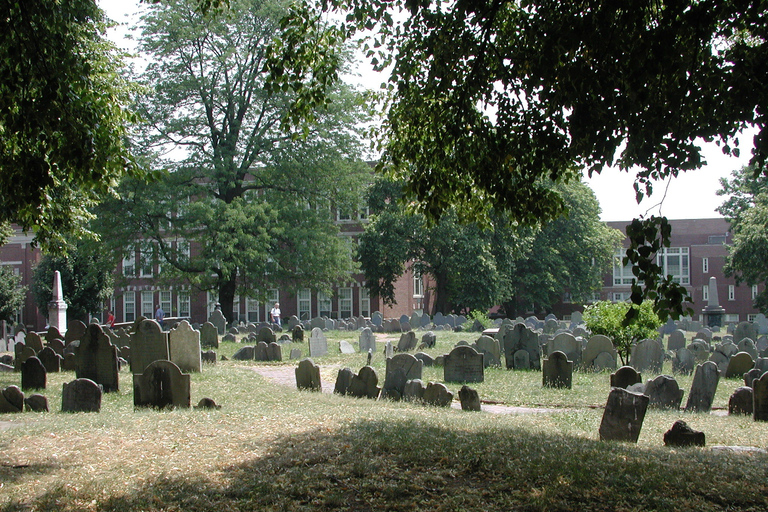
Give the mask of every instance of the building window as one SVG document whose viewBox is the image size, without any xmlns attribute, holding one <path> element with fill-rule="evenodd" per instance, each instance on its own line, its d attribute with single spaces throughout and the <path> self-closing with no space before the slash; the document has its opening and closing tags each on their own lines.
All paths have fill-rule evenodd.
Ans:
<svg viewBox="0 0 768 512">
<path fill-rule="evenodd" d="M 612 301 L 615 302 L 623 302 L 629 300 L 631 296 L 631 292 L 614 292 L 612 295 Z"/>
<path fill-rule="evenodd" d="M 689 248 L 685 247 L 673 247 L 669 248 L 664 248 L 658 256 L 657 261 L 662 268 L 665 276 L 671 275 L 674 282 L 683 285 L 689 284 Z"/>
<path fill-rule="evenodd" d="M 358 216 L 359 220 L 364 221 L 369 219 L 370 213 L 369 207 L 365 206 L 362 206 L 358 211 Z"/>
<path fill-rule="evenodd" d="M 212 291 L 208 291 L 206 295 L 207 295 L 207 316 L 209 317 L 210 315 L 215 309 L 218 302 L 218 295 Z"/>
<path fill-rule="evenodd" d="M 179 291 L 177 295 L 178 311 L 178 317 L 191 318 L 190 309 L 190 304 L 191 306 L 189 291 Z"/>
<path fill-rule="evenodd" d="M 135 293 L 131 291 L 123 293 L 123 322 L 133 322 L 136 320 L 135 307 Z"/>
<path fill-rule="evenodd" d="M 729 285 L 728 292 L 728 300 L 730 301 L 734 301 L 735 299 L 735 285 Z"/>
<path fill-rule="evenodd" d="M 360 315 L 364 317 L 370 317 L 370 291 L 364 286 L 360 288 Z"/>
<path fill-rule="evenodd" d="M 318 291 L 317 295 L 318 307 L 318 315 L 322 317 L 326 317 L 330 318 L 332 309 L 332 302 L 330 297 L 326 293 L 322 291 Z"/>
<path fill-rule="evenodd" d="M 748 314 L 747 317 L 747 321 L 752 322 L 753 322 L 756 320 L 757 314 Z"/>
<path fill-rule="evenodd" d="M 297 296 L 297 308 L 300 320 L 311 320 L 311 289 L 299 289 Z"/>
<path fill-rule="evenodd" d="M 424 294 L 423 277 L 421 274 L 414 271 L 413 276 L 413 298 L 423 298 Z"/>
<path fill-rule="evenodd" d="M 239 321 L 240 309 L 240 296 L 236 294 L 233 298 L 233 322 L 237 322 Z"/>
<path fill-rule="evenodd" d="M 123 275 L 127 277 L 135 277 L 136 273 L 136 251 L 132 250 L 123 258 L 122 263 L 122 267 Z"/>
<path fill-rule="evenodd" d="M 757 298 L 758 292 L 758 285 L 752 285 L 751 290 L 751 296 L 753 300 Z"/>
<path fill-rule="evenodd" d="M 246 312 L 247 322 L 256 323 L 260 321 L 260 317 L 259 310 L 260 304 L 258 300 L 250 298 L 246 298 Z"/>
<path fill-rule="evenodd" d="M 564 292 L 562 299 L 562 301 L 564 304 L 568 304 L 572 303 L 572 296 L 571 292 Z"/>
<path fill-rule="evenodd" d="M 342 210 L 337 210 L 337 221 L 342 222 L 348 222 L 352 220 L 350 213 Z"/>
<path fill-rule="evenodd" d="M 339 288 L 338 292 L 339 296 L 339 318 L 344 319 L 352 317 L 352 302 L 353 304 L 352 296 L 353 298 L 352 288 Z"/>
<path fill-rule="evenodd" d="M 706 284 L 702 289 L 703 293 L 703 299 L 704 301 L 708 301 L 709 299 L 709 288 Z"/>
<path fill-rule="evenodd" d="M 153 268 L 154 256 L 153 245 L 150 243 L 144 243 L 141 248 L 140 255 L 140 273 L 139 277 L 152 277 L 153 273 Z"/>
<path fill-rule="evenodd" d="M 709 258 L 705 257 L 702 260 L 702 270 L 705 274 L 709 272 L 709 268 L 708 259 Z"/>
<path fill-rule="evenodd" d="M 154 318 L 153 299 L 153 295 L 154 295 L 152 291 L 141 291 L 141 315 L 147 318 Z"/>
<path fill-rule="evenodd" d="M 265 318 L 270 319 L 269 313 L 274 305 L 275 303 L 279 303 L 280 299 L 279 297 L 280 293 L 278 289 L 269 289 L 267 292 L 267 301 L 265 305 Z M 281 312 L 282 315 L 282 309 Z"/>
<path fill-rule="evenodd" d="M 623 265 L 623 259 L 625 255 L 625 250 L 619 250 L 614 254 L 613 263 L 613 285 L 616 286 L 631 285 L 634 278 L 632 271 L 632 265 L 628 261 L 627 265 Z"/>
<path fill-rule="evenodd" d="M 159 291 L 159 301 L 161 309 L 165 312 L 166 316 L 174 316 L 172 310 L 172 295 L 171 291 Z"/>
<path fill-rule="evenodd" d="M 741 320 L 738 319 L 740 318 L 739 314 L 726 314 L 725 317 L 725 322 L 728 323 L 737 323 Z"/>
</svg>

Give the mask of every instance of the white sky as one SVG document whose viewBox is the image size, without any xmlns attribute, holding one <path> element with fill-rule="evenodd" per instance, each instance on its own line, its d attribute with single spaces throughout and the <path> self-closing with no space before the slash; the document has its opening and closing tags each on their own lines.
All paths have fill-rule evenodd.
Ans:
<svg viewBox="0 0 768 512">
<path fill-rule="evenodd" d="M 613 169 L 607 169 L 587 181 L 596 194 L 602 209 L 601 219 L 605 221 L 629 220 L 640 215 L 653 214 L 662 214 L 671 219 L 710 218 L 719 216 L 715 209 L 723 202 L 723 198 L 716 195 L 721 177 L 728 177 L 732 171 L 746 165 L 751 154 L 752 142 L 752 133 L 741 136 L 741 156 L 736 158 L 723 155 L 721 149 L 714 144 L 703 144 L 705 160 L 709 163 L 700 170 L 681 174 L 667 182 L 655 184 L 653 196 L 644 200 L 639 206 L 636 202 L 633 186 L 634 175 Z M 100 7 L 105 10 L 108 16 L 123 26 L 110 30 L 110 36 L 120 48 L 133 50 L 134 43 L 126 39 L 127 27 L 133 24 L 137 18 L 131 15 L 139 11 L 142 7 L 137 0 L 96 0 Z M 352 82 L 369 87 L 378 87 L 383 78 L 370 70 L 364 62 L 359 69 L 360 77 Z M 665 197 L 660 208 L 656 205 Z"/>
</svg>

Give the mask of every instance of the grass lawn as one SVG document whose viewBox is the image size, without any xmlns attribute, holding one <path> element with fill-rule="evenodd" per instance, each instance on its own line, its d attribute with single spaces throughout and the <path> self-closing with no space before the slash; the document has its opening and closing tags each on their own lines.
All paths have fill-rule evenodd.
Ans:
<svg viewBox="0 0 768 512">
<path fill-rule="evenodd" d="M 731 392 L 742 383 L 737 379 L 720 380 L 713 415 L 649 410 L 637 445 L 599 441 L 597 433 L 609 388 L 609 373 L 575 373 L 571 390 L 543 389 L 540 373 L 487 369 L 485 383 L 473 385 L 483 399 L 512 405 L 554 408 L 559 412 L 540 414 L 489 414 L 304 392 L 276 385 L 252 369 L 256 362 L 221 361 L 192 376 L 192 402 L 208 396 L 223 406 L 220 410 L 134 410 L 131 375 L 126 368 L 120 374 L 120 392 L 104 395 L 101 413 L 60 414 L 62 383 L 75 379 L 73 372 L 49 375 L 47 395 L 52 412 L 0 415 L 0 511 L 31 510 L 190 510 L 222 512 L 232 510 L 606 510 L 768 510 L 768 454 L 712 450 L 714 444 L 768 448 L 768 423 L 722 415 Z M 365 354 L 340 355 L 337 340 L 357 341 L 358 333 L 332 332 L 328 334 L 330 354 L 314 361 L 322 366 L 323 386 L 333 388 L 337 370 L 345 366 L 357 371 L 365 364 Z M 707 435 L 707 448 L 670 449 L 663 446 L 662 435 L 679 418 Z M 459 340 L 473 341 L 476 335 L 438 332 L 438 346 L 426 352 L 434 356 L 445 353 Z M 425 368 L 423 381 L 442 381 L 442 368 Z M 0 374 L 0 387 L 21 383 L 19 374 Z M 385 360 L 380 349 L 372 362 L 383 382 Z M 218 350 L 229 358 L 240 345 L 228 342 Z M 687 395 L 692 377 L 677 378 Z M 307 354 L 307 343 L 283 347 L 284 354 L 297 347 Z M 297 361 L 257 364 L 293 367 Z M 461 384 L 447 383 L 456 392 Z"/>
</svg>

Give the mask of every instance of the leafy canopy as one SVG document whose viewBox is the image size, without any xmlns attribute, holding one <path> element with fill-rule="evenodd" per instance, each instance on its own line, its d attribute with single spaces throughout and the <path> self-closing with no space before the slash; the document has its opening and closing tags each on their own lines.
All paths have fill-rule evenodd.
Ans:
<svg viewBox="0 0 768 512">
<path fill-rule="evenodd" d="M 0 265 L 0 321 L 4 321 L 11 322 L 15 320 L 16 313 L 23 304 L 26 294 L 26 287 L 21 286 L 22 276 L 15 273 L 13 267 L 6 265 Z"/>
<path fill-rule="evenodd" d="M 638 341 L 649 338 L 655 339 L 658 335 L 658 329 L 663 323 L 655 313 L 651 301 L 645 301 L 639 305 L 622 302 L 613 303 L 608 301 L 601 301 L 584 307 L 583 320 L 592 333 L 604 335 L 610 337 L 619 354 L 623 364 L 628 363 L 632 345 Z M 634 310 L 636 320 L 628 326 L 624 321 L 629 310 Z"/>
</svg>

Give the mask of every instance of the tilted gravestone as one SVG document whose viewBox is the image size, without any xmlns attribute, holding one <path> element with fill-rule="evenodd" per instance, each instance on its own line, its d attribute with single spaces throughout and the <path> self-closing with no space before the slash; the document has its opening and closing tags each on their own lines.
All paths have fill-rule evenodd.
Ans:
<svg viewBox="0 0 768 512">
<path fill-rule="evenodd" d="M 626 389 L 628 387 L 634 384 L 642 382 L 642 378 L 641 373 L 631 366 L 623 366 L 614 373 L 610 375 L 610 386 Z"/>
<path fill-rule="evenodd" d="M 34 332 L 29 332 L 25 338 L 25 342 L 26 346 L 31 348 L 36 351 L 34 352 L 39 353 L 43 348 L 43 343 L 42 339 L 38 334 Z"/>
<path fill-rule="evenodd" d="M 21 366 L 21 389 L 25 391 L 33 389 L 45 389 L 47 381 L 47 372 L 41 361 L 35 355 L 27 359 Z"/>
<path fill-rule="evenodd" d="M 361 353 L 366 353 L 370 350 L 374 353 L 376 353 L 376 340 L 375 335 L 370 328 L 366 327 L 361 332 L 359 338 L 359 347 Z"/>
<path fill-rule="evenodd" d="M 112 343 L 99 324 L 90 324 L 75 351 L 76 377 L 89 379 L 102 386 L 104 392 L 119 391 L 119 373 L 117 348 Z"/>
<path fill-rule="evenodd" d="M 299 361 L 299 363 L 295 370 L 297 389 L 301 390 L 322 391 L 320 368 L 309 358 Z"/>
<path fill-rule="evenodd" d="M 450 407 L 453 400 L 453 393 L 449 391 L 443 383 L 430 382 L 427 385 L 422 398 L 423 402 L 429 405 L 441 407 Z"/>
<path fill-rule="evenodd" d="M 351 384 L 352 379 L 355 374 L 350 368 L 346 367 L 339 370 L 337 376 L 336 382 L 334 388 L 334 394 L 346 395 L 349 388 Z"/>
<path fill-rule="evenodd" d="M 348 341 L 344 340 L 340 340 L 339 343 L 339 349 L 341 354 L 352 354 L 357 353 L 355 349 Z"/>
<path fill-rule="evenodd" d="M 544 359 L 542 366 L 542 383 L 543 387 L 560 388 L 572 389 L 573 361 L 568 360 L 567 355 L 560 351 L 556 351 L 550 354 L 548 358 Z"/>
<path fill-rule="evenodd" d="M 179 367 L 182 372 L 202 372 L 202 365 L 200 332 L 194 329 L 187 320 L 183 320 L 175 327 L 168 332 L 170 360 Z"/>
<path fill-rule="evenodd" d="M 685 410 L 696 412 L 709 412 L 713 402 L 719 379 L 720 372 L 717 366 L 714 362 L 709 361 L 697 366 Z"/>
<path fill-rule="evenodd" d="M 448 354 L 444 357 L 444 380 L 448 382 L 462 382 L 471 383 L 484 382 L 484 361 L 483 354 L 478 352 L 473 348 L 469 346 L 461 346 L 455 348 Z"/>
<path fill-rule="evenodd" d="M 38 354 L 37 356 L 45 368 L 47 373 L 58 373 L 60 370 L 63 357 L 55 352 L 51 347 L 44 347 Z"/>
<path fill-rule="evenodd" d="M 49 327 L 45 334 L 45 339 L 47 343 L 55 339 L 63 339 L 65 338 L 57 327 L 53 326 L 49 326 Z"/>
<path fill-rule="evenodd" d="M 29 412 L 49 412 L 48 402 L 46 397 L 40 394 L 34 394 L 24 398 L 25 410 Z"/>
<path fill-rule="evenodd" d="M 65 345 L 73 341 L 82 339 L 82 337 L 86 334 L 87 328 L 86 324 L 79 320 L 69 320 L 67 327 L 67 331 L 64 337 Z"/>
<path fill-rule="evenodd" d="M 418 340 L 415 331 L 410 330 L 401 334 L 397 347 L 399 352 L 407 352 L 415 349 L 417 345 Z"/>
<path fill-rule="evenodd" d="M 746 352 L 751 356 L 753 360 L 759 358 L 759 352 L 757 348 L 756 344 L 751 338 L 745 338 L 737 343 L 738 352 Z"/>
<path fill-rule="evenodd" d="M 768 421 L 768 372 L 765 372 L 760 378 L 753 381 L 753 419 L 756 421 Z"/>
<path fill-rule="evenodd" d="M 200 333 L 200 341 L 201 347 L 206 348 L 219 348 L 219 338 L 218 331 L 215 325 L 210 322 L 206 322 L 201 326 Z"/>
<path fill-rule="evenodd" d="M 459 397 L 461 405 L 462 410 L 471 411 L 481 411 L 481 402 L 479 395 L 477 391 L 465 385 L 459 390 Z"/>
<path fill-rule="evenodd" d="M 630 392 L 622 388 L 614 387 L 609 394 L 599 430 L 599 436 L 601 440 L 627 441 L 636 443 L 639 437 L 649 401 L 647 396 Z"/>
<path fill-rule="evenodd" d="M 729 415 L 753 415 L 753 388 L 751 387 L 743 386 L 736 389 L 729 398 L 728 409 Z"/>
<path fill-rule="evenodd" d="M 646 383 L 644 394 L 649 397 L 649 407 L 657 409 L 679 409 L 684 394 L 684 390 L 680 389 L 678 383 L 673 377 L 666 375 L 660 375 Z"/>
<path fill-rule="evenodd" d="M 647 371 L 654 373 L 660 372 L 662 368 L 664 357 L 664 353 L 662 345 L 657 340 L 651 339 L 645 339 L 636 344 L 632 349 L 631 360 L 631 365 L 640 373 Z"/>
<path fill-rule="evenodd" d="M 131 370 L 134 375 L 143 373 L 147 366 L 155 361 L 165 360 L 169 360 L 168 334 L 162 331 L 160 326 L 154 319 L 143 319 L 136 330 L 131 336 Z"/>
<path fill-rule="evenodd" d="M 309 342 L 309 353 L 310 357 L 320 357 L 325 355 L 328 353 L 327 342 L 327 338 L 321 329 L 317 327 L 314 327 L 311 332 Z"/>
<path fill-rule="evenodd" d="M 101 386 L 89 379 L 83 378 L 79 378 L 68 383 L 63 383 L 61 412 L 100 412 L 103 391 Z"/>
<path fill-rule="evenodd" d="M 24 394 L 18 386 L 12 385 L 0 390 L 0 413 L 19 413 L 23 411 L 24 407 Z"/>
<path fill-rule="evenodd" d="M 190 385 L 190 375 L 182 373 L 178 366 L 168 360 L 156 360 L 147 366 L 142 374 L 134 374 L 133 378 L 134 392 L 134 406 L 139 407 L 152 407 L 156 408 L 175 407 L 189 408 L 191 404 Z"/>
</svg>

